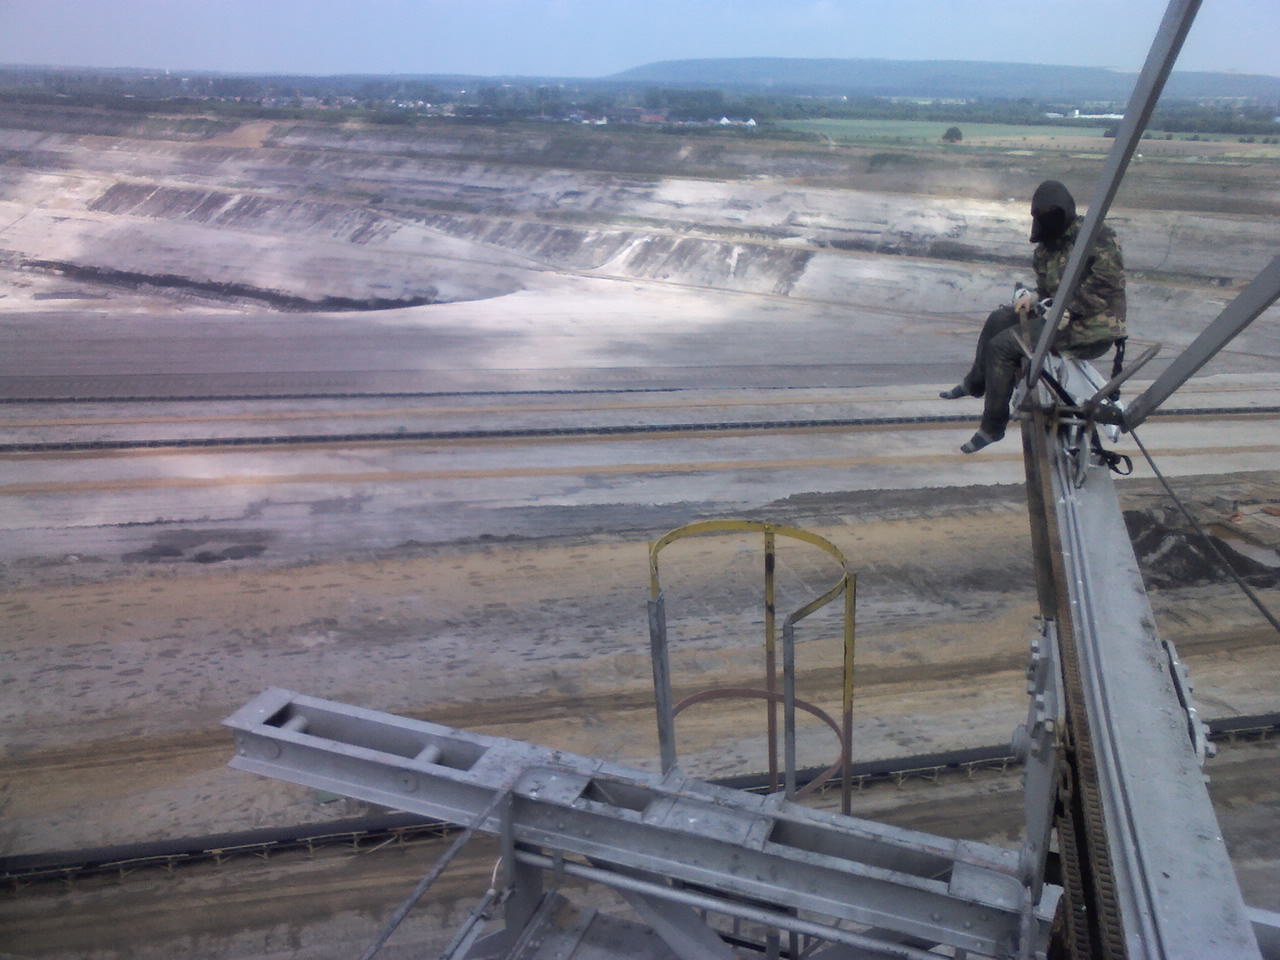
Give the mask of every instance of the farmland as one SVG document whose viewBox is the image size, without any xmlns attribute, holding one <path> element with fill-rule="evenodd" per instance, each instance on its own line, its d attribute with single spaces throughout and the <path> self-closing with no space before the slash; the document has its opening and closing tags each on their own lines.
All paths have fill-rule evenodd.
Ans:
<svg viewBox="0 0 1280 960">
<path fill-rule="evenodd" d="M 1072 139 L 1102 137 L 1107 126 L 1059 125 L 1053 126 L 989 123 L 966 123 L 952 124 L 942 121 L 877 119 L 817 119 L 788 121 L 777 124 L 781 128 L 828 137 L 839 142 L 885 141 L 896 142 L 937 142 L 951 125 L 959 126 L 966 140 L 1006 139 L 1024 137 Z"/>
<path fill-rule="evenodd" d="M 941 146 L 943 133 L 952 126 L 958 127 L 964 136 L 962 141 L 946 148 L 955 151 L 976 148 L 992 148 L 1004 150 L 1068 151 L 1103 155 L 1110 150 L 1114 141 L 1104 136 L 1107 126 L 978 123 L 867 118 L 863 119 L 824 119 L 783 121 L 774 125 L 774 129 L 813 135 L 837 144 L 860 145 Z M 1271 161 L 1280 160 L 1280 144 L 1260 142 L 1264 138 L 1244 137 L 1228 133 L 1211 134 L 1167 133 L 1154 129 L 1142 139 L 1140 153 L 1191 160 L 1226 160 Z"/>
</svg>

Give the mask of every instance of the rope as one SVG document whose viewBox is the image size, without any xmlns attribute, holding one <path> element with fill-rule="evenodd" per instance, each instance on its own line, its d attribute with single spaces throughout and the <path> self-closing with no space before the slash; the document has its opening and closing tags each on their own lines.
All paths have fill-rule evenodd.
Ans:
<svg viewBox="0 0 1280 960">
<path fill-rule="evenodd" d="M 361 954 L 361 960 L 372 960 L 378 953 L 408 914 L 476 831 L 494 812 L 510 793 L 510 788 L 497 792 L 487 806 L 457 835 L 444 853 L 415 887 L 409 896 L 393 913 L 385 923 L 374 942 Z"/>
</svg>

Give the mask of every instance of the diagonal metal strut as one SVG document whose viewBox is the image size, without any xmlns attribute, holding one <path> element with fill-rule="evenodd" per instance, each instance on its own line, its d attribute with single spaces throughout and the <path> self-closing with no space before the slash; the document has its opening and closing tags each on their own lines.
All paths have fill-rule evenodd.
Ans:
<svg viewBox="0 0 1280 960">
<path fill-rule="evenodd" d="M 1280 298 L 1280 256 L 1276 256 L 1240 293 L 1221 313 L 1130 406 L 1125 416 L 1125 430 L 1131 430 L 1141 424 L 1174 392 L 1207 363 L 1237 335 Z"/>
<path fill-rule="evenodd" d="M 1200 5 L 1201 0 L 1171 0 L 1137 81 L 1083 224 L 1073 248 L 1037 345 L 1028 373 L 1028 384 L 1034 386 L 1038 380 L 1058 326 L 1074 293 L 1085 273 L 1088 256 L 1126 170 Z"/>
</svg>

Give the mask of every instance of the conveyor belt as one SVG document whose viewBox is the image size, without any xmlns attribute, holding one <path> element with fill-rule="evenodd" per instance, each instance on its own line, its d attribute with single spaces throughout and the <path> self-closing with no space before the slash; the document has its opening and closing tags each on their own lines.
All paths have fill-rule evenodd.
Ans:
<svg viewBox="0 0 1280 960">
<path fill-rule="evenodd" d="M 974 413 L 952 415 L 797 419 L 758 421 L 715 421 L 688 423 L 632 424 L 570 427 L 374 432 L 296 435 L 201 437 L 158 439 L 61 441 L 0 444 L 0 454 L 113 451 L 168 448 L 195 449 L 347 443 L 429 442 L 558 438 L 563 437 L 643 435 L 674 433 L 699 433 L 828 429 L 879 428 L 898 426 L 973 423 Z M 1160 415 L 1166 417 L 1272 416 L 1280 413 L 1280 406 L 1161 410 Z"/>
<path fill-rule="evenodd" d="M 340 845 L 354 851 L 369 852 L 415 841 L 440 837 L 456 829 L 451 823 L 403 813 L 391 813 L 317 823 L 116 845 L 85 849 L 0 857 L 0 881 L 16 891 L 45 882 L 69 882 L 77 878 L 105 874 L 127 875 L 139 869 L 175 867 L 299 849 L 306 850 Z M 1020 765 L 1008 743 L 990 746 L 854 764 L 854 780 L 859 788 L 913 780 L 940 783 L 955 777 L 969 777 L 980 771 L 1014 769 Z M 1280 713 L 1226 718 L 1210 722 L 1211 739 L 1221 744 L 1280 736 Z M 714 780 L 718 785 L 759 792 L 768 791 L 769 775 L 762 773 Z M 816 767 L 797 773 L 802 785 L 824 770 Z"/>
</svg>

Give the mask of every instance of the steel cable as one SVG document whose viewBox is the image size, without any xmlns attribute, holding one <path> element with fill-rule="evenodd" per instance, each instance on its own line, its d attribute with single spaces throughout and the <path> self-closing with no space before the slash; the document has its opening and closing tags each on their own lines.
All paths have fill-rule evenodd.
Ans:
<svg viewBox="0 0 1280 960">
<path fill-rule="evenodd" d="M 1174 491 L 1135 431 L 1128 431 L 1164 489 L 1186 519 L 1209 547 L 1221 565 L 1274 629 L 1280 635 L 1280 621 L 1267 607 L 1256 593 L 1237 572 L 1213 540 L 1187 508 Z"/>
</svg>

